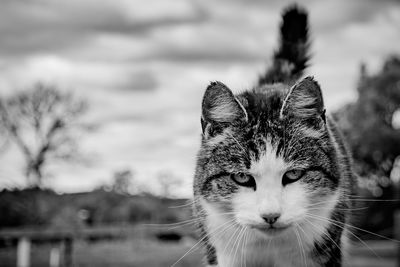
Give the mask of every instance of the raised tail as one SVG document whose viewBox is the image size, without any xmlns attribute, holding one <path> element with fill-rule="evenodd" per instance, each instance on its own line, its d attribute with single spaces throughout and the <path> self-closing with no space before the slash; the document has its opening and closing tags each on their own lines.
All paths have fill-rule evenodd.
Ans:
<svg viewBox="0 0 400 267">
<path fill-rule="evenodd" d="M 280 29 L 280 42 L 279 47 L 274 54 L 272 64 L 267 70 L 265 74 L 259 77 L 259 85 L 281 82 L 293 82 L 302 76 L 305 69 L 307 68 L 309 59 L 309 43 L 308 16 L 306 11 L 295 5 L 292 5 L 285 9 L 282 16 L 282 21 Z"/>
</svg>

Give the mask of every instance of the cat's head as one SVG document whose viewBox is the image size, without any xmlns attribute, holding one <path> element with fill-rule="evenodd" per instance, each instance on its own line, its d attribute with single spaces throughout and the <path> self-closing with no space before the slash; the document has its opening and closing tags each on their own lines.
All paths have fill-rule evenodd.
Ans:
<svg viewBox="0 0 400 267">
<path fill-rule="evenodd" d="M 240 225 L 258 229 L 272 235 L 283 229 L 307 222 L 313 216 L 324 216 L 324 212 L 329 212 L 335 204 L 339 185 L 338 163 L 335 154 L 335 144 L 328 129 L 322 95 L 318 84 L 312 77 L 307 77 L 290 88 L 280 84 L 249 91 L 236 96 L 223 84 L 219 82 L 210 83 L 203 98 L 201 119 L 203 132 L 202 144 L 199 156 L 196 186 L 210 213 L 220 214 L 233 220 Z"/>
</svg>

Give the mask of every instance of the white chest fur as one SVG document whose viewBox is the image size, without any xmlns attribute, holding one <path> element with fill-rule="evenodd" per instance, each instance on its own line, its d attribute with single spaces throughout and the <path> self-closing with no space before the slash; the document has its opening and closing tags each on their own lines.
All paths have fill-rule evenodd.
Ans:
<svg viewBox="0 0 400 267">
<path fill-rule="evenodd" d="M 240 267 L 244 266 L 255 267 L 259 266 L 268 267 L 286 267 L 291 266 L 306 267 L 318 266 L 310 256 L 311 245 L 305 241 L 304 233 L 296 232 L 292 229 L 288 229 L 286 233 L 282 233 L 282 237 L 268 238 L 263 236 L 264 234 L 255 229 L 249 229 L 231 228 L 222 233 L 218 234 L 218 230 L 211 240 L 216 249 L 219 267 Z"/>
</svg>

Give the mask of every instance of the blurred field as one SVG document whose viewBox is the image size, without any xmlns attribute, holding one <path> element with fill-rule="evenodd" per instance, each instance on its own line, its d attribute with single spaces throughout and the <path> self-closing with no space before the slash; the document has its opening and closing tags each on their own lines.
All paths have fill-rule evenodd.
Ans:
<svg viewBox="0 0 400 267">
<path fill-rule="evenodd" d="M 141 240 L 140 242 L 130 241 L 104 241 L 93 243 L 82 242 L 75 244 L 74 251 L 74 262 L 76 267 L 140 267 L 144 266 L 151 267 L 159 267 L 170 266 L 184 254 L 194 243 L 194 241 L 174 243 L 170 242 L 162 243 L 155 241 L 145 241 Z M 32 267 L 39 267 L 48 266 L 48 261 L 50 250 L 50 245 L 42 245 L 33 247 L 32 252 Z M 0 250 L 0 267 L 15 267 L 16 258 L 15 257 L 16 251 L 14 248 Z M 175 266 L 179 267 L 200 266 L 201 260 L 200 251 L 196 251 L 188 255 Z"/>
<path fill-rule="evenodd" d="M 349 250 L 349 254 L 348 261 L 346 265 L 348 267 L 397 267 L 397 247 L 395 243 L 390 241 L 364 241 L 365 244 L 358 242 L 353 244 Z"/>
<path fill-rule="evenodd" d="M 0 225 L 13 228 L 0 227 L 0 237 L 4 237 L 0 244 L 0 267 L 15 267 L 16 259 L 16 242 L 20 237 L 29 236 L 33 241 L 31 256 L 32 267 L 42 267 L 49 266 L 49 256 L 52 245 L 47 242 L 53 242 L 54 247 L 60 240 L 60 233 L 69 234 L 75 239 L 73 250 L 74 267 L 167 267 L 172 265 L 192 247 L 197 242 L 195 232 L 191 225 L 189 200 L 160 198 L 151 195 L 133 196 L 98 190 L 87 193 L 58 195 L 51 191 L 37 190 L 25 190 L 21 191 L 0 191 Z M 361 238 L 367 240 L 365 244 L 358 242 L 350 247 L 346 267 L 396 267 L 396 247 L 393 242 L 383 241 L 370 241 L 375 235 L 366 235 L 363 231 L 355 233 Z M 353 224 L 359 227 L 375 233 L 393 238 L 393 223 L 378 212 L 382 210 L 390 211 L 394 210 L 394 205 L 391 209 L 385 201 L 385 206 L 377 202 L 375 213 L 367 213 L 364 208 Z M 196 250 L 186 256 L 174 266 L 181 267 L 201 267 L 201 250 Z M 160 234 L 177 234 L 180 241 L 160 241 Z M 384 217 L 389 225 L 385 225 L 380 223 Z M 35 238 L 31 236 L 34 231 L 39 231 Z M 361 204 L 367 206 L 372 210 L 373 205 Z M 87 216 L 81 217 L 83 210 Z M 170 224 L 178 226 L 165 227 Z M 31 203 L 36 203 L 37 208 Z M 373 227 L 368 227 L 370 222 Z"/>
<path fill-rule="evenodd" d="M 104 241 L 91 243 L 83 242 L 75 243 L 74 252 L 75 267 L 161 267 L 170 266 L 189 250 L 196 242 L 194 239 L 188 238 L 180 242 L 161 242 L 153 240 L 142 240 Z M 350 254 L 349 261 L 345 266 L 352 267 L 396 267 L 396 246 L 393 242 L 387 241 L 366 241 L 366 244 L 358 243 L 354 243 L 349 250 Z M 48 259 L 50 251 L 50 245 L 38 245 L 33 247 L 32 252 L 32 267 L 39 267 L 48 266 Z M 179 267 L 201 267 L 201 252 L 197 250 L 185 257 L 175 266 Z M 15 267 L 15 248 L 7 248 L 0 250 L 0 267 Z"/>
</svg>

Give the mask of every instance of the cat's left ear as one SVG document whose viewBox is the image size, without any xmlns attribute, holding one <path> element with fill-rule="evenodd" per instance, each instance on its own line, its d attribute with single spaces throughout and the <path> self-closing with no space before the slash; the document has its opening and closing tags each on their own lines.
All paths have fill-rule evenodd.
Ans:
<svg viewBox="0 0 400 267">
<path fill-rule="evenodd" d="M 293 86 L 290 90 L 284 101 L 283 105 L 281 109 L 280 114 L 281 118 L 288 116 L 303 120 L 313 120 L 317 119 L 326 122 L 325 115 L 325 111 L 321 89 L 318 83 L 311 77 L 306 77 L 301 81 Z"/>
</svg>

